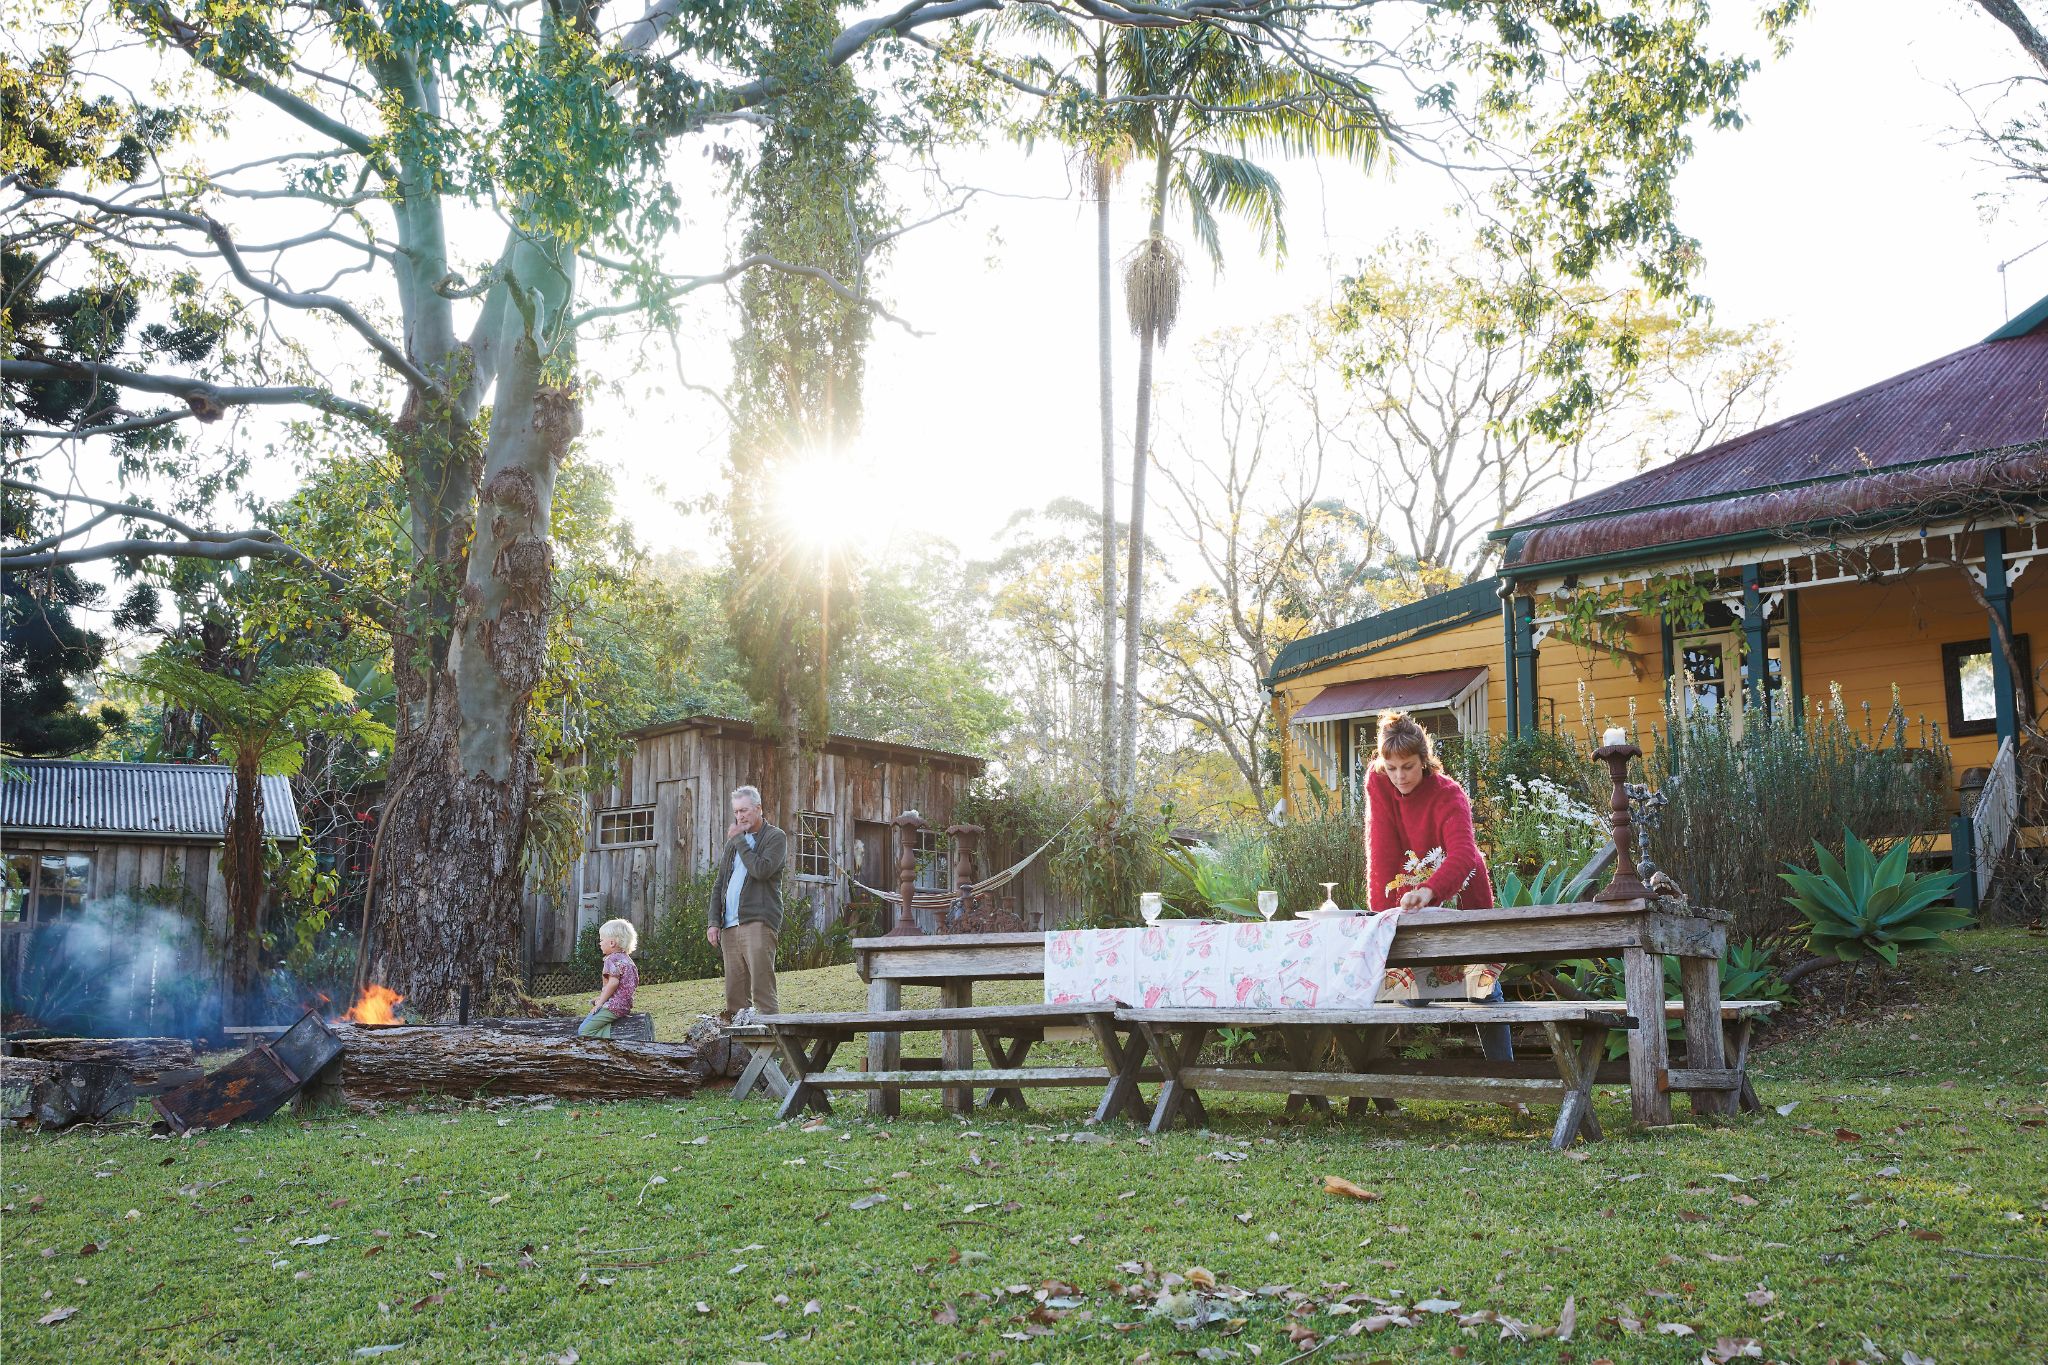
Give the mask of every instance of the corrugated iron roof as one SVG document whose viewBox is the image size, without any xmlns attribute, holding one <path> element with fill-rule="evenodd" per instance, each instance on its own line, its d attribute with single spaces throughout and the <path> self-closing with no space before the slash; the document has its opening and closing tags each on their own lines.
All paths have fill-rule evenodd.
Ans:
<svg viewBox="0 0 2048 1365">
<path fill-rule="evenodd" d="M 978 756 L 892 741 L 836 733 L 827 736 L 823 747 L 826 752 L 853 752 L 863 748 L 889 751 L 912 762 L 942 761 L 948 764 L 971 768 L 978 773 L 985 769 L 987 760 Z M 707 729 L 732 733 L 743 740 L 765 742 L 765 738 L 751 721 L 741 718 L 702 714 L 656 723 L 625 732 L 621 738 L 637 740 L 693 729 Z"/>
<path fill-rule="evenodd" d="M 232 773 L 226 766 L 62 760 L 9 760 L 7 767 L 23 774 L 26 780 L 0 780 L 0 829 L 10 832 L 77 832 L 159 837 L 186 836 L 207 840 L 224 840 L 225 807 Z M 298 840 L 303 833 L 288 779 L 282 776 L 261 777 L 265 837 L 282 840 Z"/>
<path fill-rule="evenodd" d="M 2048 328 L 1995 338 L 1583 497 L 1494 534 L 1510 541 L 1505 563 L 1518 568 L 1703 538 L 1782 529 L 1791 513 L 1810 511 L 1819 516 L 1882 496 L 1881 487 L 1913 467 L 2030 448 L 2048 439 Z"/>
<path fill-rule="evenodd" d="M 1407 709 L 1448 705 L 1488 671 L 1480 666 L 1346 682 L 1327 686 L 1292 715 L 1292 722 L 1362 716 L 1388 709 Z"/>
<path fill-rule="evenodd" d="M 1287 676 L 1339 656 L 1364 651 L 1369 647 L 1399 639 L 1411 639 L 1489 616 L 1498 616 L 1502 609 L 1497 594 L 1498 580 L 1490 577 L 1293 641 L 1279 651 L 1266 684 L 1270 687 Z"/>
</svg>

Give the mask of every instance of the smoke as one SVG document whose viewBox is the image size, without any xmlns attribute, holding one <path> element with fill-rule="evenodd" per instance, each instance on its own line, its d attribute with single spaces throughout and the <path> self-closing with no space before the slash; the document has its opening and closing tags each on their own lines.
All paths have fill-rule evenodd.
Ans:
<svg viewBox="0 0 2048 1365">
<path fill-rule="evenodd" d="M 0 974 L 0 1011 L 11 1028 L 32 1028 L 84 1036 L 197 1036 L 215 1031 L 222 1018 L 218 958 L 210 949 L 204 926 L 196 916 L 122 896 L 96 899 L 57 920 L 37 924 L 10 943 Z"/>
</svg>

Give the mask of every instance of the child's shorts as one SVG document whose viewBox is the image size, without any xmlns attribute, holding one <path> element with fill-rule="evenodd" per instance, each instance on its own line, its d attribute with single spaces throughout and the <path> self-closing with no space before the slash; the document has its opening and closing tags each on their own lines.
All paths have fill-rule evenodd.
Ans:
<svg viewBox="0 0 2048 1365">
<path fill-rule="evenodd" d="M 608 1009 L 600 1008 L 592 1011 L 578 1028 L 578 1036 L 588 1037 L 611 1038 L 613 1026 L 622 1016 Z"/>
</svg>

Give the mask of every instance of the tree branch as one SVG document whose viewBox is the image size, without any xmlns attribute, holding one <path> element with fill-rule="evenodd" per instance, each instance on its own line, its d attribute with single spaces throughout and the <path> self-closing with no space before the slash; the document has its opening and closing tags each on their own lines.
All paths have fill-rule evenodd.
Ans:
<svg viewBox="0 0 2048 1365">
<path fill-rule="evenodd" d="M 0 359 L 0 379 L 29 380 L 61 378 L 95 378 L 122 388 L 169 395 L 183 399 L 196 417 L 205 422 L 218 421 L 231 406 L 307 406 L 339 416 L 348 416 L 380 432 L 389 428 L 387 417 L 375 408 L 312 386 L 217 386 L 193 377 L 160 375 L 91 362 L 25 360 Z"/>
<path fill-rule="evenodd" d="M 238 281 L 265 298 L 296 309 L 332 312 L 366 341 L 394 369 L 426 394 L 438 394 L 441 387 L 418 368 L 398 345 L 386 337 L 345 300 L 330 295 L 292 291 L 259 279 L 251 272 L 225 226 L 209 216 L 169 209 L 125 205 L 68 190 L 32 188 L 23 191 L 24 199 L 58 199 L 73 202 L 113 216 L 166 221 L 204 234 L 214 245 L 217 252 Z"/>
</svg>

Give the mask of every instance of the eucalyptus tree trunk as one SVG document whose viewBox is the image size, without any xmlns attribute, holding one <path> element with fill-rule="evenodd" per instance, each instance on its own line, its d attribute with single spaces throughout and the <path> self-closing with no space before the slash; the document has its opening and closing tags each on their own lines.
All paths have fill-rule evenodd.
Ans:
<svg viewBox="0 0 2048 1365">
<path fill-rule="evenodd" d="M 1097 758 L 1102 798 L 1112 800 L 1120 789 L 1118 758 L 1116 652 L 1116 467 L 1112 365 L 1113 315 L 1110 194 L 1114 171 L 1104 154 L 1097 153 L 1092 164 L 1097 212 L 1097 254 L 1100 448 L 1102 489 L 1100 535 L 1100 695 Z M 1096 51 L 1096 91 L 1099 101 L 1108 98 L 1108 57 L 1106 37 Z"/>
<path fill-rule="evenodd" d="M 580 407 L 569 377 L 575 356 L 564 323 L 576 295 L 575 245 L 530 233 L 512 237 L 471 337 L 458 341 L 451 302 L 435 286 L 451 276 L 441 199 L 428 164 L 401 170 L 398 218 L 400 292 L 408 354 L 443 389 L 431 397 L 416 393 L 400 423 L 417 561 L 393 636 L 400 719 L 380 833 L 375 915 L 363 975 L 404 995 L 408 1011 L 430 1016 L 450 1012 L 467 985 L 479 1006 L 514 989 L 522 875 L 519 855 L 538 768 L 526 731 L 528 704 L 543 672 L 553 568 L 550 521 L 557 471 L 580 427 Z M 432 76 L 423 62 L 416 67 L 420 97 L 437 106 Z M 479 429 L 485 394 L 492 404 L 487 429 Z"/>
</svg>

